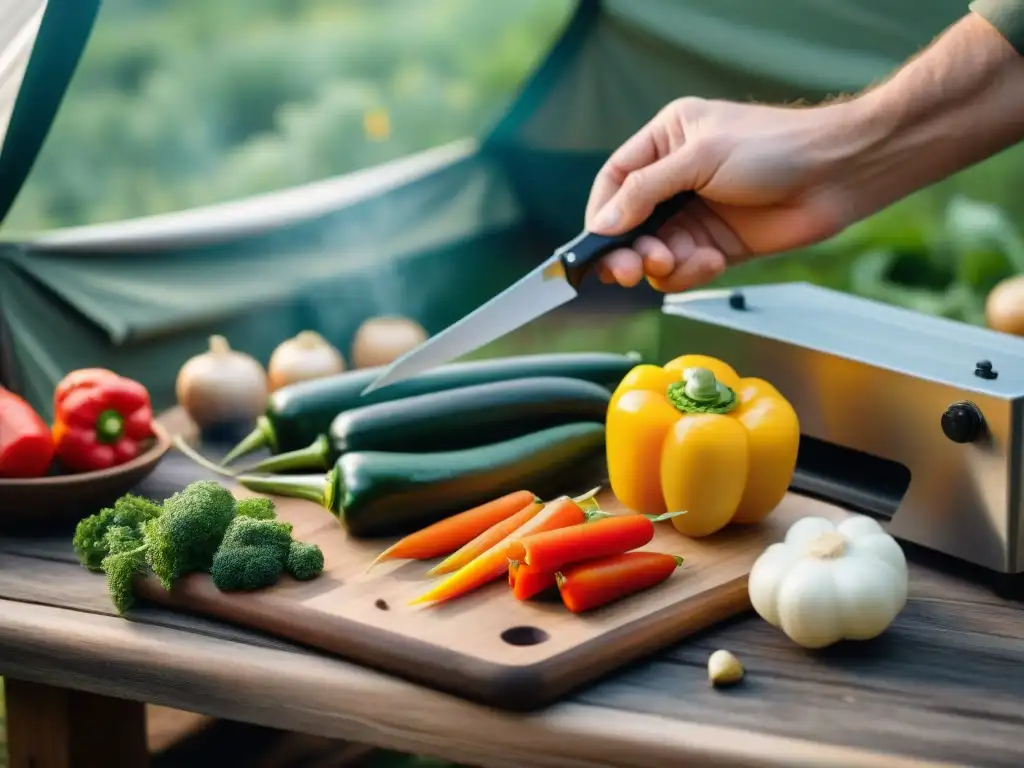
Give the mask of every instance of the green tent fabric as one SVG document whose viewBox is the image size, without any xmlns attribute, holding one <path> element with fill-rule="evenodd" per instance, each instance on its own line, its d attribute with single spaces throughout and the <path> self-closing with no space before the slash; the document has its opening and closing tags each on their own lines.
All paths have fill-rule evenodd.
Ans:
<svg viewBox="0 0 1024 768">
<path fill-rule="evenodd" d="M 918 0 L 788 0 L 779 4 L 746 0 L 582 0 L 555 46 L 489 134 L 348 176 L 227 205 L 116 224 L 45 233 L 29 242 L 0 245 L 0 375 L 47 413 L 53 384 L 68 370 L 87 365 L 112 366 L 148 385 L 158 408 L 173 403 L 173 374 L 186 358 L 201 351 L 210 332 L 224 333 L 234 345 L 265 360 L 278 341 L 304 328 L 315 328 L 344 349 L 364 318 L 393 311 L 415 317 L 433 334 L 501 289 L 559 243 L 576 234 L 591 179 L 607 153 L 671 99 L 686 95 L 769 101 L 814 100 L 861 88 L 883 77 L 966 11 L 966 0 L 934 0 L 924 9 Z M 44 78 L 56 71 L 61 85 L 77 57 L 74 43 L 40 34 L 26 78 Z M 0 157 L 0 192 L 24 178 L 9 157 L 35 155 L 35 148 L 19 149 L 12 133 Z M 76 0 L 80 9 L 75 25 L 64 24 L 84 41 L 96 7 Z M 45 114 L 59 97 L 43 88 L 34 100 L 15 109 Z"/>
</svg>

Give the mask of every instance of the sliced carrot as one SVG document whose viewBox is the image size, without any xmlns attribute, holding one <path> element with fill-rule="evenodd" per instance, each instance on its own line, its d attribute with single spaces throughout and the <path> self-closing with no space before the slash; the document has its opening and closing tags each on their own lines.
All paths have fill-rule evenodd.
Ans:
<svg viewBox="0 0 1024 768">
<path fill-rule="evenodd" d="M 526 535 L 522 531 L 518 532 L 508 546 L 508 557 L 544 571 L 553 572 L 568 564 L 622 553 L 644 546 L 653 539 L 655 532 L 654 523 L 682 513 L 670 513 L 656 517 L 630 513 L 621 515 L 605 515 L 578 525 Z"/>
<path fill-rule="evenodd" d="M 503 496 L 447 518 L 403 538 L 384 551 L 371 563 L 370 568 L 384 561 L 397 559 L 424 560 L 449 555 L 497 524 L 514 516 L 521 510 L 539 501 L 531 491 L 520 490 Z"/>
<path fill-rule="evenodd" d="M 523 601 L 536 596 L 556 586 L 556 579 L 554 571 L 544 571 L 525 564 L 517 564 L 515 581 L 513 587 L 513 594 L 516 599 Z"/>
<path fill-rule="evenodd" d="M 587 514 L 577 502 L 568 497 L 561 497 L 545 505 L 542 510 L 506 538 L 494 544 L 486 551 L 415 599 L 410 604 L 440 603 L 460 596 L 492 581 L 506 573 L 509 566 L 507 548 L 512 536 L 523 536 L 533 533 L 578 524 L 587 519 Z"/>
<path fill-rule="evenodd" d="M 570 566 L 555 575 L 560 595 L 566 608 L 573 613 L 579 613 L 606 605 L 616 600 L 652 587 L 667 580 L 683 562 L 683 558 L 673 555 L 649 552 L 628 552 Z"/>
<path fill-rule="evenodd" d="M 501 521 L 482 532 L 427 572 L 428 576 L 444 575 L 455 572 L 503 540 L 537 515 L 544 507 L 544 502 L 536 501 L 527 504 L 511 516 Z"/>
<path fill-rule="evenodd" d="M 508 570 L 509 586 L 514 589 L 518 573 L 519 568 L 521 564 L 517 561 L 510 561 Z"/>
</svg>

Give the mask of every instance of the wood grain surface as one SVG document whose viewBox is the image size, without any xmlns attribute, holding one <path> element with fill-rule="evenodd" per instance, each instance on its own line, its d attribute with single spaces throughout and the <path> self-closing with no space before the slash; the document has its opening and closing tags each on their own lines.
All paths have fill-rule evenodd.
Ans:
<svg viewBox="0 0 1024 768">
<path fill-rule="evenodd" d="M 150 600 L 228 621 L 345 657 L 497 708 L 526 711 L 548 704 L 579 685 L 750 608 L 746 579 L 755 559 L 769 544 L 782 539 L 791 523 L 814 514 L 839 521 L 849 514 L 830 505 L 790 494 L 767 520 L 755 526 L 733 526 L 703 539 L 684 538 L 668 522 L 658 524 L 654 540 L 642 549 L 683 556 L 685 564 L 664 584 L 581 616 L 566 611 L 559 601 L 518 601 L 512 597 L 505 577 L 453 602 L 424 610 L 407 605 L 431 583 L 423 574 L 438 561 L 383 564 L 367 573 L 368 564 L 393 540 L 360 541 L 349 537 L 334 516 L 313 502 L 275 497 L 279 519 L 292 523 L 296 539 L 317 543 L 325 553 L 326 569 L 319 578 L 303 583 L 285 577 L 274 588 L 246 593 L 223 593 L 215 587 L 207 574 L 194 574 L 181 579 L 169 593 L 150 577 L 139 589 Z M 602 510 L 615 514 L 629 513 L 609 491 L 597 496 Z M 239 497 L 254 495 L 236 488 Z"/>
<path fill-rule="evenodd" d="M 747 614 L 696 635 L 585 688 L 560 703 L 528 716 L 501 713 L 254 632 L 157 606 L 139 607 L 126 619 L 114 617 L 102 578 L 78 567 L 70 547 L 70 530 L 55 530 L 45 537 L 0 539 L 0 674 L 318 735 L 347 739 L 494 768 L 653 768 L 681 764 L 707 766 L 895 766 L 955 765 L 1020 767 L 1024 759 L 1024 609 L 946 566 L 941 571 L 912 557 L 909 605 L 882 638 L 816 652 L 801 650 L 757 617 Z M 140 491 L 160 500 L 203 474 L 177 454 L 170 454 Z M 720 647 L 735 652 L 747 667 L 747 678 L 734 689 L 711 689 L 705 680 L 707 655 Z"/>
</svg>

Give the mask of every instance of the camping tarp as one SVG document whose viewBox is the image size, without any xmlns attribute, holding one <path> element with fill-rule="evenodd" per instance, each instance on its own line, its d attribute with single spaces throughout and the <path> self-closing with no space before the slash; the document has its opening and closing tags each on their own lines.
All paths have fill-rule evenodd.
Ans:
<svg viewBox="0 0 1024 768">
<path fill-rule="evenodd" d="M 768 101 L 814 100 L 859 89 L 884 76 L 966 11 L 966 0 L 789 0 L 773 3 L 727 0 L 583 0 L 554 47 L 501 120 L 478 142 L 462 142 L 356 174 L 242 202 L 131 222 L 46 233 L 29 242 L 0 246 L 0 295 L 5 367 L 0 373 L 46 413 L 53 385 L 67 370 L 86 365 L 112 366 L 146 383 L 158 408 L 173 403 L 173 374 L 187 357 L 201 351 L 210 332 L 225 333 L 234 345 L 265 360 L 277 342 L 303 328 L 314 328 L 345 349 L 358 325 L 369 316 L 401 311 L 434 333 L 495 293 L 539 260 L 553 246 L 577 233 L 590 181 L 606 154 L 670 100 L 685 95 Z"/>
</svg>

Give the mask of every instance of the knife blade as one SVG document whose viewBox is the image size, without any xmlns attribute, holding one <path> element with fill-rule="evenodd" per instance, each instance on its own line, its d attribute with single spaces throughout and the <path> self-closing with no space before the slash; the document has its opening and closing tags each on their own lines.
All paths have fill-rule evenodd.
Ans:
<svg viewBox="0 0 1024 768">
<path fill-rule="evenodd" d="M 539 266 L 518 281 L 478 308 L 394 361 L 363 391 L 363 395 L 456 359 L 500 338 L 533 320 L 574 299 L 585 276 L 603 256 L 618 248 L 631 246 L 640 236 L 655 233 L 695 196 L 687 190 L 660 204 L 641 225 L 621 235 L 607 236 L 584 231 L 572 240 L 561 246 Z"/>
</svg>

